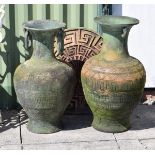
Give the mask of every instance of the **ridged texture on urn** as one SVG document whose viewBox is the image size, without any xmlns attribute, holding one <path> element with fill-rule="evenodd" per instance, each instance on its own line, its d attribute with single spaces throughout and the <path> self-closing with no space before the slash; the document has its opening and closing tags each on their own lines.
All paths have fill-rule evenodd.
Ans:
<svg viewBox="0 0 155 155">
<path fill-rule="evenodd" d="M 93 113 L 96 120 L 93 122 L 93 126 L 101 130 L 109 132 L 111 131 L 116 132 L 122 132 L 116 127 L 119 127 L 112 122 L 120 122 L 121 129 L 123 126 L 123 131 L 128 129 L 130 125 L 128 120 L 131 113 L 136 104 L 138 104 L 142 95 L 145 82 L 145 72 L 143 67 L 141 63 L 137 59 L 130 57 L 119 61 L 113 62 L 109 62 L 102 60 L 100 54 L 91 58 L 85 63 L 81 73 L 83 88 L 86 99 Z M 109 126 L 106 127 L 107 124 L 105 123 L 106 119 L 111 120 L 111 124 L 113 123 L 113 127 L 109 128 Z M 101 122 L 97 123 L 105 127 L 98 127 L 95 122 Z"/>
<path fill-rule="evenodd" d="M 38 61 L 38 62 L 29 60 L 25 63 L 19 66 L 15 72 L 14 83 L 17 95 L 19 101 L 26 111 L 29 117 L 30 121 L 29 123 L 33 122 L 35 124 L 33 125 L 28 125 L 28 127 L 30 126 L 34 126 L 30 129 L 32 132 L 43 133 L 50 133 L 58 131 L 61 129 L 60 122 L 61 118 L 71 99 L 74 91 L 75 79 L 74 70 L 73 72 L 72 68 L 60 62 L 55 61 L 51 62 L 42 62 Z M 40 123 L 36 123 L 34 122 L 39 122 L 47 124 L 48 123 L 53 125 L 48 127 L 46 126 L 48 125 L 40 125 Z M 47 129 L 43 129 L 44 126 Z"/>
<path fill-rule="evenodd" d="M 64 24 L 59 22 L 47 20 L 48 21 L 42 21 L 30 21 L 25 24 L 25 28 L 29 31 L 32 36 L 33 40 L 33 54 L 31 58 L 19 66 L 16 70 L 14 76 L 14 83 L 15 89 L 19 103 L 22 105 L 29 117 L 29 121 L 27 126 L 30 131 L 36 133 L 52 133 L 61 130 L 61 118 L 65 110 L 69 104 L 71 99 L 74 92 L 74 87 L 76 83 L 75 73 L 73 69 L 65 63 L 61 62 L 55 58 L 53 51 L 54 51 L 54 38 L 58 35 L 59 31 L 62 32 L 61 28 L 64 27 Z M 62 37 L 58 40 L 63 39 Z"/>
<path fill-rule="evenodd" d="M 122 132 L 128 130 L 130 127 L 130 116 L 134 108 L 140 101 L 143 91 L 146 77 L 144 68 L 140 61 L 133 57 L 129 56 L 127 48 L 127 39 L 129 31 L 131 27 L 126 24 L 125 30 L 125 34 L 122 35 L 124 27 L 121 26 L 121 18 L 128 20 L 128 17 L 115 17 L 107 16 L 105 17 L 101 17 L 103 24 L 103 29 L 105 27 L 103 35 L 103 44 L 101 52 L 98 55 L 94 56 L 85 62 L 81 72 L 81 76 L 82 84 L 86 100 L 92 111 L 94 116 L 94 119 L 92 124 L 94 128 L 101 131 L 110 132 Z M 107 25 L 104 25 L 104 19 L 107 23 L 105 24 L 112 24 L 113 20 L 115 23 L 109 28 Z M 129 18 L 129 22 L 133 18 Z M 117 19 L 115 22 L 115 18 Z"/>
</svg>

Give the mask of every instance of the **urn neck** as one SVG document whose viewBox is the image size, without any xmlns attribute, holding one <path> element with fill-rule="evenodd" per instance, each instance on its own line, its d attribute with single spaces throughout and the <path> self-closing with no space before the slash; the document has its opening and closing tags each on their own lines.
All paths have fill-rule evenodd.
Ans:
<svg viewBox="0 0 155 155">
<path fill-rule="evenodd" d="M 39 32 L 32 32 L 31 35 L 32 33 L 33 43 L 33 52 L 32 57 L 35 58 L 44 59 L 48 59 L 55 58 L 54 53 L 54 38 L 55 34 L 54 33 L 50 31 L 48 33 L 48 31 L 43 32 L 37 31 Z"/>
<path fill-rule="evenodd" d="M 125 27 L 127 28 L 122 28 L 112 29 L 108 30 L 110 29 L 104 29 L 103 32 L 103 36 L 102 34 L 104 44 L 102 48 L 102 52 L 104 53 L 106 59 L 110 60 L 121 59 L 123 57 L 128 57 L 129 55 L 127 42 L 128 40 L 128 35 L 131 27 Z"/>
<path fill-rule="evenodd" d="M 48 59 L 55 58 L 54 51 L 54 40 L 57 35 L 57 42 L 59 46 L 58 50 L 59 48 L 60 50 L 58 51 L 63 51 L 62 45 L 63 47 L 63 41 L 62 28 L 64 28 L 66 24 L 55 20 L 31 20 L 33 21 L 29 21 L 23 24 L 25 30 L 31 34 L 33 41 L 33 51 L 32 58 L 44 59 Z M 27 42 L 28 36 L 27 34 L 29 33 L 26 33 L 26 48 L 28 44 Z"/>
<path fill-rule="evenodd" d="M 127 57 L 129 56 L 127 43 L 128 39 L 129 32 L 132 26 L 138 24 L 139 22 L 140 21 L 135 18 L 124 16 L 118 16 L 107 15 L 103 16 L 95 17 L 94 21 L 95 20 L 101 26 L 103 33 L 103 41 L 104 45 L 102 46 L 102 50 L 101 52 L 104 58 L 105 59 L 110 61 L 111 60 L 118 60 L 122 58 L 123 57 Z"/>
</svg>

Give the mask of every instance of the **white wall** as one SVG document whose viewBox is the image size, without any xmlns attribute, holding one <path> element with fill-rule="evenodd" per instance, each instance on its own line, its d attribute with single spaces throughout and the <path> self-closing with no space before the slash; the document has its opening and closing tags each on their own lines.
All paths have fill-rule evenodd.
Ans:
<svg viewBox="0 0 155 155">
<path fill-rule="evenodd" d="M 155 87 L 155 4 L 150 4 L 146 5 L 140 4 L 123 4 L 121 5 L 113 5 L 113 13 L 114 15 L 118 15 L 129 16 L 134 17 L 140 20 L 140 24 L 133 27 L 131 30 L 129 37 L 128 44 L 129 54 L 139 59 L 143 64 L 146 70 L 146 74 L 147 78 L 146 79 L 146 83 L 145 87 Z"/>
</svg>

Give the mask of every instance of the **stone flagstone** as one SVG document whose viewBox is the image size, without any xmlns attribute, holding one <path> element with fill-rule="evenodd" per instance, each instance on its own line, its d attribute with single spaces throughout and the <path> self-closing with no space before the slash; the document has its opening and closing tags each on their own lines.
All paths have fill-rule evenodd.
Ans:
<svg viewBox="0 0 155 155">
<path fill-rule="evenodd" d="M 28 150 L 30 149 L 35 150 L 114 150 L 118 149 L 118 147 L 115 141 L 113 140 L 111 141 L 104 141 L 88 142 L 81 142 L 65 143 L 51 144 L 47 144 L 31 145 L 25 145 L 24 144 L 23 149 Z"/>
<path fill-rule="evenodd" d="M 4 145 L 15 144 L 20 144 L 20 129 L 19 118 L 18 113 L 19 112 L 11 110 L 13 111 L 3 111 L 2 114 L 3 119 L 3 123 L 0 124 L 0 146 Z"/>
<path fill-rule="evenodd" d="M 26 129 L 26 124 L 22 125 L 21 128 L 22 143 L 25 144 L 37 144 L 50 143 L 54 144 L 54 143 L 73 142 L 85 142 L 103 140 L 115 140 L 115 139 L 112 133 L 105 133 L 98 131 L 94 129 L 90 125 L 86 125 L 88 120 L 89 115 L 82 115 L 84 116 L 76 115 L 72 115 L 68 116 L 69 115 L 65 116 L 63 121 L 64 123 L 64 129 L 61 131 L 56 133 L 50 134 L 38 134 L 32 133 Z M 81 124 L 82 121 L 82 126 Z"/>
<path fill-rule="evenodd" d="M 121 133 L 106 133 L 98 131 L 91 127 L 92 117 L 91 115 L 64 115 L 63 120 L 64 128 L 62 131 L 52 134 L 34 134 L 27 130 L 26 125 L 28 120 L 27 116 L 23 110 L 18 114 L 18 112 L 13 110 L 11 111 L 2 111 L 3 123 L 0 124 L 0 150 L 18 150 L 22 149 L 29 150 L 29 149 L 36 150 L 40 149 L 41 150 L 60 150 L 64 149 L 69 150 L 87 150 L 85 149 L 94 150 L 107 150 L 105 149 L 111 150 L 115 149 L 132 150 L 155 149 L 155 105 L 150 106 L 144 105 L 138 105 L 134 111 L 131 118 L 132 127 L 129 131 Z"/>
<path fill-rule="evenodd" d="M 146 148 L 137 140 L 118 140 L 117 143 L 118 141 L 118 145 L 119 145 L 121 150 L 143 150 Z"/>
</svg>

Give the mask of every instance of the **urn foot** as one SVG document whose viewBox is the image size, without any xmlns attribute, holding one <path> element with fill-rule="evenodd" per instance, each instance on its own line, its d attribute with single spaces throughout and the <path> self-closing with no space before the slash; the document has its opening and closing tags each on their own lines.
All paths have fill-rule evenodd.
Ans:
<svg viewBox="0 0 155 155">
<path fill-rule="evenodd" d="M 102 116 L 94 116 L 94 121 L 93 119 L 92 125 L 96 130 L 104 132 L 113 133 L 118 133 L 126 131 L 130 128 L 130 122 L 129 118 L 123 118 L 123 120 L 115 120 L 111 118 L 106 118 Z"/>
<path fill-rule="evenodd" d="M 55 125 L 49 122 L 41 121 L 37 121 L 39 120 L 35 121 L 37 120 L 33 121 L 35 120 L 29 120 L 28 124 L 27 125 L 27 129 L 31 132 L 41 134 L 47 134 L 54 133 L 60 131 L 62 126 L 61 123 L 59 125 Z"/>
</svg>

